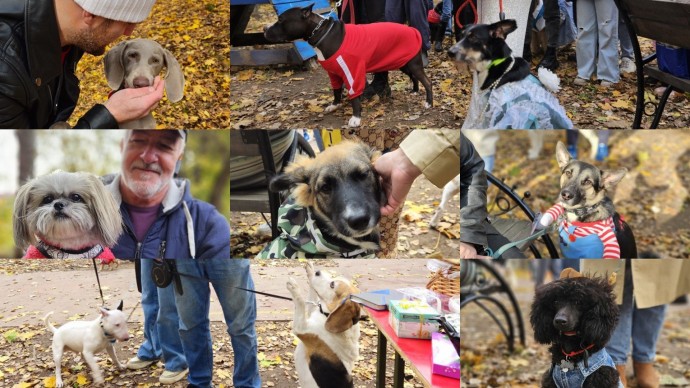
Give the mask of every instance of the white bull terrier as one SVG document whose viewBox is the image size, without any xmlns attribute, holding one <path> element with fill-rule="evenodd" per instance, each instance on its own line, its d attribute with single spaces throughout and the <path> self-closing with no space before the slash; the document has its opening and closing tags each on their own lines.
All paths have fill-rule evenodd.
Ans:
<svg viewBox="0 0 690 388">
<path fill-rule="evenodd" d="M 69 322 L 56 329 L 48 320 L 52 312 L 48 313 L 43 319 L 47 327 L 53 334 L 52 348 L 55 365 L 56 379 L 56 387 L 60 388 L 64 386 L 61 376 L 61 361 L 64 350 L 67 349 L 81 354 L 84 360 L 90 366 L 94 383 L 101 384 L 105 381 L 94 354 L 106 349 L 113 363 L 121 369 L 125 369 L 125 365 L 117 359 L 113 346 L 116 341 L 125 341 L 130 340 L 126 323 L 126 315 L 122 312 L 123 302 L 121 301 L 116 310 L 108 310 L 100 307 L 100 316 L 93 321 L 77 321 Z"/>
</svg>

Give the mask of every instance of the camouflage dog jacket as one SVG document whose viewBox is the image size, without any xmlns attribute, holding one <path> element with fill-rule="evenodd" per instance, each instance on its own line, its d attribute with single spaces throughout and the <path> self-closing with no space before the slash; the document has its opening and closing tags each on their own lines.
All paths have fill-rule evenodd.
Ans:
<svg viewBox="0 0 690 388">
<path fill-rule="evenodd" d="M 311 212 L 308 208 L 296 204 L 294 199 L 291 195 L 280 207 L 278 211 L 278 229 L 281 235 L 269 243 L 256 257 L 264 259 L 275 258 L 288 258 L 292 259 L 309 258 L 375 258 L 375 252 L 362 249 L 350 250 L 339 246 L 327 240 L 323 233 L 316 224 Z"/>
</svg>

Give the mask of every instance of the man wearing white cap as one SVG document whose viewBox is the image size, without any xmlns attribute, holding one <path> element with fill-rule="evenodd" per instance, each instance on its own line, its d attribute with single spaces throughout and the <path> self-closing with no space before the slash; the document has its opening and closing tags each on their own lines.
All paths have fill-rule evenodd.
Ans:
<svg viewBox="0 0 690 388">
<path fill-rule="evenodd" d="M 66 122 L 75 108 L 79 94 L 79 81 L 75 72 L 78 63 L 84 53 L 100 56 L 105 52 L 105 47 L 123 35 L 130 35 L 138 23 L 145 21 L 156 0 L 1 0 L 0 5 L 0 128 L 47 128 L 57 122 Z M 164 82 L 158 77 L 153 86 L 137 89 L 125 89 L 114 93 L 105 104 L 97 104 L 78 120 L 75 128 L 118 128 L 118 123 L 140 118 L 148 114 L 163 96 Z"/>
</svg>

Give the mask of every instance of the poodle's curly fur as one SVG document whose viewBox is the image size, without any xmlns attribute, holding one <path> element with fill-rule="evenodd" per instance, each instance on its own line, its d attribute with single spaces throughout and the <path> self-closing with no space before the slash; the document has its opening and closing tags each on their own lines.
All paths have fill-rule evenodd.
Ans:
<svg viewBox="0 0 690 388">
<path fill-rule="evenodd" d="M 530 315 L 530 321 L 534 331 L 534 337 L 537 342 L 544 344 L 551 344 L 552 365 L 559 364 L 565 357 L 563 352 L 578 351 L 593 344 L 588 354 L 594 353 L 605 347 L 618 323 L 619 311 L 613 289 L 605 277 L 580 277 L 559 279 L 539 287 L 536 291 Z M 594 387 L 599 388 L 618 387 L 619 375 L 615 368 L 603 366 L 585 380 L 583 387 Z M 543 376 L 542 387 L 557 387 L 551 377 L 551 367 Z M 571 358 L 572 362 L 577 363 L 585 358 L 585 352 Z"/>
</svg>

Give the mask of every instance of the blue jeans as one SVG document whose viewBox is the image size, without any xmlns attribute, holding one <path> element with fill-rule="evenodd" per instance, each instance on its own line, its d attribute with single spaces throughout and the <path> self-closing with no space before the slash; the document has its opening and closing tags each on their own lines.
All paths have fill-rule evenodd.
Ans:
<svg viewBox="0 0 690 388">
<path fill-rule="evenodd" d="M 633 299 L 633 290 L 632 271 L 629 259 L 626 264 L 623 297 L 623 302 L 620 308 L 620 320 L 606 348 L 616 365 L 625 365 L 632 340 L 632 357 L 635 362 L 648 363 L 653 361 L 655 357 L 657 340 L 663 324 L 667 304 L 643 309 L 637 308 Z"/>
<path fill-rule="evenodd" d="M 187 368 L 187 364 L 179 335 L 179 319 L 176 308 L 174 291 L 172 285 L 166 288 L 157 288 L 150 276 L 152 264 L 152 259 L 141 259 L 142 306 L 144 314 L 144 343 L 138 348 L 137 357 L 143 360 L 156 360 L 162 358 L 165 362 L 165 369 L 169 371 L 180 371 Z"/>
<path fill-rule="evenodd" d="M 181 275 L 183 295 L 176 294 L 176 302 L 180 317 L 180 336 L 189 364 L 190 373 L 187 379 L 192 387 L 206 388 L 211 387 L 213 367 L 213 353 L 209 322 L 210 294 L 209 282 L 213 286 L 223 311 L 234 353 L 234 364 L 233 383 L 236 388 L 260 388 L 261 384 L 258 368 L 257 351 L 257 338 L 254 325 L 256 317 L 256 300 L 254 294 L 234 288 L 237 287 L 254 289 L 254 284 L 249 270 L 250 262 L 246 259 L 189 259 L 176 261 L 178 271 Z"/>
</svg>

